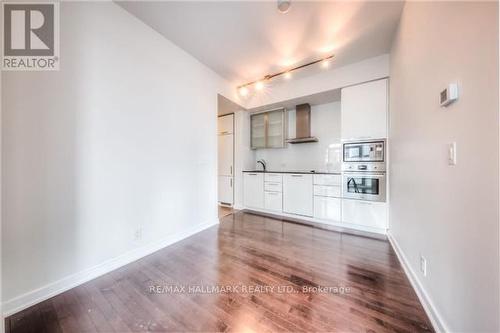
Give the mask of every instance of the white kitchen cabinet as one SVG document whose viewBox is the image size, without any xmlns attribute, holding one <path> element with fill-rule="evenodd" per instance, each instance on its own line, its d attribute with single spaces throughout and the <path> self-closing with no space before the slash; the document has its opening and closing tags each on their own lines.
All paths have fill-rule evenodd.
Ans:
<svg viewBox="0 0 500 333">
<path fill-rule="evenodd" d="M 233 176 L 233 135 L 218 135 L 218 175 L 229 176 Z"/>
<path fill-rule="evenodd" d="M 264 189 L 265 191 L 274 192 L 282 192 L 282 183 L 269 182 L 265 181 Z"/>
<path fill-rule="evenodd" d="M 233 129 L 234 119 L 234 115 L 232 114 L 228 114 L 230 115 L 226 115 L 218 117 L 218 134 L 220 135 L 233 134 L 234 128 Z"/>
<path fill-rule="evenodd" d="M 221 203 L 228 205 L 232 205 L 233 203 L 233 177 L 225 176 L 218 176 L 218 201 Z"/>
<path fill-rule="evenodd" d="M 313 216 L 313 177 L 309 174 L 283 174 L 283 211 L 287 213 L 308 216 Z"/>
<path fill-rule="evenodd" d="M 326 185 L 341 186 L 342 178 L 342 177 L 339 173 L 338 175 L 332 174 L 316 174 L 318 175 L 314 175 L 313 181 L 315 185 Z"/>
<path fill-rule="evenodd" d="M 314 196 L 314 218 L 329 221 L 341 222 L 341 199 L 339 198 L 318 196 Z"/>
<path fill-rule="evenodd" d="M 278 173 L 265 173 L 265 182 L 282 183 L 282 174 Z"/>
<path fill-rule="evenodd" d="M 243 173 L 243 198 L 245 207 L 251 208 L 264 209 L 264 173 Z"/>
<path fill-rule="evenodd" d="M 341 186 L 332 186 L 314 185 L 314 194 L 315 196 L 336 197 L 341 197 Z"/>
<path fill-rule="evenodd" d="M 282 193 L 278 192 L 265 192 L 264 195 L 264 208 L 267 210 L 279 212 L 283 211 L 282 210 Z"/>
<path fill-rule="evenodd" d="M 343 199 L 342 202 L 342 219 L 343 223 L 359 225 L 379 229 L 387 229 L 387 204 L 384 202 L 374 202 L 357 200 Z"/>
<path fill-rule="evenodd" d="M 359 140 L 387 138 L 388 108 L 388 79 L 383 79 L 344 88 L 341 91 L 341 135 L 343 140 Z"/>
</svg>

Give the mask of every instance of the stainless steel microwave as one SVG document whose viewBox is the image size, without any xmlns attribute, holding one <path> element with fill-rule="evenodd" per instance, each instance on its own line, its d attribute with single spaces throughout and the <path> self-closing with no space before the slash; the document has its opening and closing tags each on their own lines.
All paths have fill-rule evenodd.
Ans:
<svg viewBox="0 0 500 333">
<path fill-rule="evenodd" d="M 343 143 L 343 171 L 357 171 L 380 172 L 385 171 L 385 153 L 386 149 L 385 146 L 386 140 L 374 140 L 372 141 L 351 141 Z"/>
</svg>

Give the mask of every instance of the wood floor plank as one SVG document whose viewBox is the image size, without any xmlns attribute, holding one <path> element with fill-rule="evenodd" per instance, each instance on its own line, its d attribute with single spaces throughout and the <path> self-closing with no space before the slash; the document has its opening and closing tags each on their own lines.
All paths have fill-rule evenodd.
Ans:
<svg viewBox="0 0 500 333">
<path fill-rule="evenodd" d="M 434 331 L 390 244 L 386 241 L 335 232 L 246 213 L 241 211 L 222 217 L 220 225 L 208 229 L 132 263 L 20 312 L 6 319 L 6 333 L 43 332 L 245 332 L 431 332 Z M 349 292 L 337 293 L 306 289 L 307 288 L 347 287 Z M 249 287 L 264 289 L 259 292 Z M 162 287 L 168 287 L 160 293 Z"/>
</svg>

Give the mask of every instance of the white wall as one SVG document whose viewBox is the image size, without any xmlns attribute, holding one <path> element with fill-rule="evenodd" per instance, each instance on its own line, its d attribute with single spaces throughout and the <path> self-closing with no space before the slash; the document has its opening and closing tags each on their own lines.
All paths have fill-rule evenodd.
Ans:
<svg viewBox="0 0 500 333">
<path fill-rule="evenodd" d="M 280 81 L 272 81 L 272 87 L 261 92 L 257 92 L 252 96 L 247 97 L 246 100 L 241 101 L 242 105 L 249 109 L 280 102 L 333 90 L 352 85 L 389 76 L 389 54 L 371 58 L 362 61 L 341 67 L 325 71 L 317 74 L 291 80 L 286 82 Z"/>
<path fill-rule="evenodd" d="M 68 287 L 80 279 L 91 277 L 114 265 L 126 262 L 130 253 L 139 256 L 146 251 L 183 237 L 201 228 L 217 222 L 216 193 L 216 107 L 217 93 L 226 93 L 230 87 L 212 71 L 112 2 L 65 3 L 61 4 L 61 70 L 57 72 L 8 72 L 3 75 L 3 132 L 3 231 L 2 235 L 4 310 L 10 312 L 52 292 Z M 142 240 L 135 239 L 136 232 L 142 228 Z"/>
<path fill-rule="evenodd" d="M 340 171 L 340 146 L 341 134 L 340 130 L 341 122 L 341 111 L 340 102 L 311 105 L 311 135 L 316 137 L 320 140 L 314 143 L 292 144 L 288 144 L 286 149 L 262 149 L 256 150 L 255 157 L 256 160 L 263 159 L 266 161 L 268 170 L 315 170 Z M 295 109 L 287 111 L 288 117 L 288 138 L 294 138 L 296 126 L 295 115 Z"/>
<path fill-rule="evenodd" d="M 407 2 L 391 54 L 390 106 L 391 112 L 390 132 L 391 182 L 390 233 L 399 246 L 423 291 L 427 294 L 445 331 L 454 332 L 499 332 L 499 251 L 498 142 L 499 127 L 498 108 L 498 4 L 473 2 Z M 460 93 L 459 100 L 447 108 L 440 108 L 438 103 L 439 93 L 447 84 L 458 81 Z M 447 165 L 447 143 L 457 141 L 457 166 Z M 428 273 L 426 278 L 419 270 L 419 258 L 421 254 L 428 259 Z"/>
<path fill-rule="evenodd" d="M 3 315 L 2 296 L 3 295 L 2 290 L 2 268 L 3 264 L 2 259 L 2 216 L 3 216 L 2 209 L 2 194 L 0 190 L 0 333 L 3 333 L 5 330 L 5 323 Z M 0 189 L 2 188 L 2 153 L 1 155 L 2 147 L 2 114 L 2 94 L 3 96 L 2 89 L 2 71 L 0 71 Z M 0 24 L 0 42 L 3 46 L 3 24 Z M 0 8 L 0 17 L 3 17 L 3 8 Z"/>
</svg>

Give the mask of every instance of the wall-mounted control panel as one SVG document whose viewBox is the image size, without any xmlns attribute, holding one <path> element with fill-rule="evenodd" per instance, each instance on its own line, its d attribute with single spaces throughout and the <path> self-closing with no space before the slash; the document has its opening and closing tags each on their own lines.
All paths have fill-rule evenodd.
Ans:
<svg viewBox="0 0 500 333">
<path fill-rule="evenodd" d="M 458 87 L 457 83 L 450 83 L 447 88 L 440 92 L 440 103 L 441 107 L 445 107 L 452 103 L 458 99 Z"/>
</svg>

